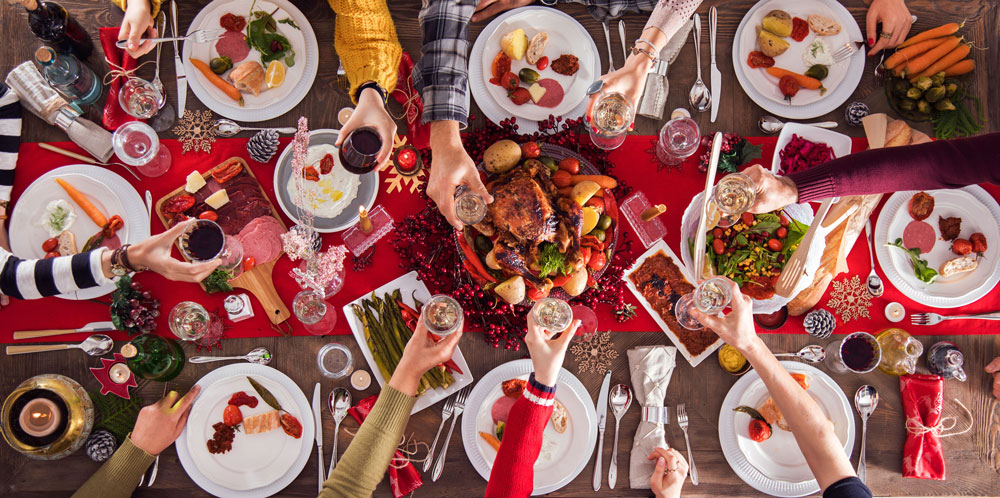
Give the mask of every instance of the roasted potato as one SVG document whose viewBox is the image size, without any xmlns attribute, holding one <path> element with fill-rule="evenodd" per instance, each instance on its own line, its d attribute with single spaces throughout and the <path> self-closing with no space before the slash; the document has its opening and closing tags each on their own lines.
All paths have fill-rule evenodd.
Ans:
<svg viewBox="0 0 1000 498">
<path fill-rule="evenodd" d="M 506 302 L 510 304 L 517 304 L 523 301 L 526 295 L 526 287 L 523 277 L 519 276 L 514 276 L 505 281 L 498 284 L 494 289 L 497 295 L 501 297 Z"/>
<path fill-rule="evenodd" d="M 601 189 L 600 185 L 593 181 L 588 180 L 575 184 L 572 189 L 571 196 L 580 206 L 582 206 Z"/>
<path fill-rule="evenodd" d="M 580 296 L 587 288 L 588 273 L 586 268 L 581 268 L 570 276 L 569 280 L 562 285 L 563 290 L 572 297 Z"/>
<path fill-rule="evenodd" d="M 761 30 L 758 36 L 758 43 L 762 52 L 769 57 L 777 57 L 784 53 L 789 47 L 789 43 L 776 35 L 765 30 Z"/>
<path fill-rule="evenodd" d="M 490 250 L 485 257 L 485 262 L 487 267 L 494 270 L 500 270 L 501 268 L 497 262 L 495 254 L 495 250 Z"/>
<path fill-rule="evenodd" d="M 787 12 L 780 10 L 772 10 L 762 19 L 762 29 L 780 37 L 787 37 L 791 35 L 793 28 L 793 23 L 792 18 Z"/>
<path fill-rule="evenodd" d="M 513 168 L 520 162 L 522 153 L 519 145 L 515 142 L 511 140 L 500 140 L 492 145 L 484 152 L 483 159 L 484 167 L 488 172 L 497 174 L 506 172 Z"/>
</svg>

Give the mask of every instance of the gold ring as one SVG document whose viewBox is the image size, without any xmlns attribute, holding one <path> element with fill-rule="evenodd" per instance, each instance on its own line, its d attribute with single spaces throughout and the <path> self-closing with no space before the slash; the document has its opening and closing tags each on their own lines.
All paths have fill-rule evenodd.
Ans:
<svg viewBox="0 0 1000 498">
<path fill-rule="evenodd" d="M 892 37 L 892 33 L 890 32 L 883 32 L 880 34 L 880 38 L 886 39 L 890 39 Z"/>
</svg>

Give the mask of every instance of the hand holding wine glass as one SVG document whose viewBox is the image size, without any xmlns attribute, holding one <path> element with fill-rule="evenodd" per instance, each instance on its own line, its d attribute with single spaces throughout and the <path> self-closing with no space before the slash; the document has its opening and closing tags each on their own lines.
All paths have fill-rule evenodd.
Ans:
<svg viewBox="0 0 1000 498">
<path fill-rule="evenodd" d="M 785 207 L 798 201 L 798 189 L 794 182 L 788 177 L 778 177 L 760 165 L 754 165 L 741 172 L 751 179 L 754 186 L 755 194 L 753 202 L 746 211 L 752 213 L 765 213 Z"/>
<path fill-rule="evenodd" d="M 357 107 L 339 132 L 335 146 L 341 149 L 341 161 L 346 170 L 359 174 L 362 174 L 382 166 L 390 158 L 397 128 L 395 122 L 386 110 L 380 94 L 373 88 L 365 88 L 358 97 Z M 366 157 L 358 164 L 345 152 L 348 147 L 355 149 Z"/>
<path fill-rule="evenodd" d="M 200 282 L 209 276 L 222 262 L 218 259 L 197 263 L 189 263 L 174 259 L 171 255 L 171 249 L 176 239 L 180 237 L 188 226 L 197 220 L 191 219 L 174 225 L 171 229 L 131 246 L 128 251 L 129 260 L 138 267 L 146 268 L 159 274 L 170 280 L 194 282 Z"/>
<path fill-rule="evenodd" d="M 137 58 L 149 52 L 154 48 L 155 44 L 149 41 L 140 42 L 144 34 L 149 38 L 154 38 L 158 35 L 154 23 L 149 2 L 145 0 L 135 0 L 128 2 L 118 37 L 119 40 L 128 40 L 128 47 L 126 51 L 130 56 Z"/>
<path fill-rule="evenodd" d="M 417 323 L 413 334 L 405 346 L 400 360 L 388 383 L 392 387 L 404 394 L 412 397 L 416 394 L 421 376 L 429 369 L 452 358 L 455 349 L 462 335 L 461 329 L 437 341 L 432 339 L 424 322 L 423 315 Z"/>
<path fill-rule="evenodd" d="M 742 351 L 758 340 L 753 320 L 752 310 L 753 306 L 751 298 L 743 294 L 737 284 L 730 280 L 726 279 L 731 297 L 729 304 L 732 311 L 722 317 L 706 314 L 696 308 L 690 314 L 706 327 L 711 329 L 717 334 L 728 344 Z"/>
<path fill-rule="evenodd" d="M 536 381 L 547 386 L 555 386 L 568 346 L 581 324 L 581 320 L 576 320 L 556 339 L 551 338 L 557 333 L 545 329 L 536 322 L 534 314 L 529 312 L 527 320 L 527 333 L 524 339 L 532 361 Z"/>
</svg>

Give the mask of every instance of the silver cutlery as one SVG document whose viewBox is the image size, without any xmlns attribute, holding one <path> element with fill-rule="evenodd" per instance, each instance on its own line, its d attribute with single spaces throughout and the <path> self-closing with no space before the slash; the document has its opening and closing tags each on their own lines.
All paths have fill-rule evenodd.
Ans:
<svg viewBox="0 0 1000 498">
<path fill-rule="evenodd" d="M 64 350 L 71 349 L 80 349 L 90 356 L 102 356 L 112 350 L 114 343 L 111 337 L 103 334 L 95 334 L 78 344 L 59 344 L 39 345 L 7 346 L 6 351 L 7 355 Z"/>
<path fill-rule="evenodd" d="M 185 107 L 187 87 L 185 71 L 180 52 L 177 40 L 173 40 L 175 70 L 176 76 L 177 108 L 177 118 L 183 118 Z M 170 4 L 172 32 L 175 36 L 179 33 L 178 22 L 178 18 L 176 0 L 171 0 L 171 6 Z"/>
<path fill-rule="evenodd" d="M 614 66 L 611 46 L 610 39 L 610 30 L 609 26 L 608 21 L 604 20 L 602 24 L 603 29 L 607 46 L 608 55 L 609 61 L 609 65 L 607 73 L 611 73 L 615 70 Z"/>
<path fill-rule="evenodd" d="M 623 51 L 623 65 L 628 56 L 628 51 L 626 43 L 626 29 L 624 21 L 625 20 L 619 19 L 618 23 L 618 27 L 620 38 L 621 43 Z"/>
<path fill-rule="evenodd" d="M 292 134 L 296 133 L 297 129 L 292 127 L 269 127 L 265 128 L 257 127 L 244 127 L 229 119 L 221 118 L 215 121 L 213 125 L 213 130 L 217 135 L 225 137 L 230 137 L 244 131 L 274 130 L 280 134 Z"/>
<path fill-rule="evenodd" d="M 157 44 L 165 42 L 188 41 L 192 41 L 196 43 L 210 43 L 218 40 L 227 30 L 220 28 L 218 29 L 196 30 L 185 36 L 160 37 L 156 38 L 144 38 L 140 40 L 140 45 L 148 41 Z M 116 47 L 123 49 L 127 48 L 128 40 L 120 40 L 116 42 Z"/>
<path fill-rule="evenodd" d="M 694 22 L 694 28 L 693 32 L 694 36 L 696 60 L 697 78 L 689 93 L 689 102 L 692 108 L 699 112 L 705 112 L 711 104 L 711 92 L 705 84 L 702 78 L 701 71 L 700 43 L 701 27 L 700 14 L 694 14 L 693 18 Z"/>
<path fill-rule="evenodd" d="M 867 472 L 866 465 L 866 445 L 867 421 L 878 405 L 879 396 L 874 386 L 868 385 L 863 385 L 858 390 L 855 397 L 855 406 L 862 420 L 862 437 L 857 475 L 862 483 L 866 483 Z"/>
<path fill-rule="evenodd" d="M 141 181 L 142 179 L 130 166 L 117 162 L 102 162 L 80 154 L 66 150 L 50 144 L 42 142 L 37 145 L 41 148 L 68 157 L 82 161 L 88 164 L 107 167 L 114 166 L 120 166 L 130 173 L 137 180 Z"/>
<path fill-rule="evenodd" d="M 323 436 L 321 413 L 321 385 L 318 381 L 315 385 L 312 400 L 312 405 L 315 427 L 315 441 L 317 446 L 318 462 L 318 492 L 322 493 L 324 483 L 326 479 L 324 471 Z"/>
<path fill-rule="evenodd" d="M 1000 320 L 1000 311 L 995 312 L 967 315 L 959 315 L 945 316 L 935 313 L 913 313 L 910 315 L 911 319 L 911 324 L 929 326 L 935 325 L 943 321 L 961 319 Z"/>
<path fill-rule="evenodd" d="M 884 65 L 884 62 L 886 54 L 886 49 L 881 52 L 880 58 L 878 62 L 875 66 L 873 73 L 874 78 L 873 82 L 876 88 L 883 86 L 885 80 L 886 74 L 886 69 Z"/>
<path fill-rule="evenodd" d="M 616 420 L 613 452 L 608 473 L 609 488 L 614 489 L 616 485 L 619 427 L 621 418 L 631 405 L 633 396 L 630 387 L 624 384 L 616 384 L 610 394 L 609 403 Z"/>
<path fill-rule="evenodd" d="M 711 122 L 715 122 L 718 114 L 721 101 L 721 87 L 722 83 L 721 76 L 721 72 L 718 67 L 716 58 L 717 20 L 717 9 L 715 5 L 712 5 L 709 10 L 710 55 L 711 55 L 710 72 L 712 100 L 711 101 Z"/>
<path fill-rule="evenodd" d="M 849 41 L 834 51 L 832 55 L 835 63 L 838 63 L 848 59 L 864 45 L 862 42 L 855 42 Z"/>
<path fill-rule="evenodd" d="M 335 422 L 335 432 L 332 449 L 332 453 L 327 476 L 331 474 L 336 466 L 338 458 L 339 426 L 347 414 L 347 410 L 351 405 L 351 394 L 346 388 L 338 387 L 333 390 L 329 397 L 329 406 Z"/>
<path fill-rule="evenodd" d="M 689 475 L 693 485 L 699 485 L 698 476 L 694 460 L 687 429 L 689 424 L 688 417 L 686 410 L 685 404 L 679 404 L 676 411 L 678 424 L 682 430 L 684 434 L 687 450 L 689 469 Z"/>
<path fill-rule="evenodd" d="M 144 194 L 145 205 L 147 212 L 149 223 L 150 228 L 152 228 L 152 220 L 153 216 L 152 209 L 152 196 L 150 191 L 146 190 Z"/>
<path fill-rule="evenodd" d="M 453 415 L 455 398 L 450 396 L 446 401 L 442 409 L 442 419 L 434 439 L 425 459 L 422 472 L 427 472 L 432 467 L 433 456 L 439 437 L 446 421 Z"/>
<path fill-rule="evenodd" d="M 780 132 L 783 127 L 787 124 L 776 117 L 767 115 L 760 118 L 758 122 L 758 126 L 760 130 L 766 133 L 771 134 Z M 838 123 L 834 121 L 823 121 L 825 122 L 805 123 L 791 123 L 792 124 L 803 124 L 820 128 L 830 129 L 838 127 Z"/>
<path fill-rule="evenodd" d="M 591 83 L 588 87 L 586 91 L 586 95 L 592 95 L 600 92 L 604 84 L 604 80 L 599 79 Z"/>
<path fill-rule="evenodd" d="M 880 297 L 884 291 L 884 286 L 882 281 L 875 271 L 875 266 L 872 245 L 872 229 L 870 219 L 866 220 L 865 229 L 866 238 L 869 253 L 871 269 L 866 281 L 867 291 L 874 297 Z"/>
<path fill-rule="evenodd" d="M 600 491 L 602 478 L 603 443 L 606 424 L 610 383 L 612 371 L 608 370 L 605 376 L 600 389 L 598 400 L 596 406 L 598 430 L 599 433 L 593 477 L 593 491 Z"/>
<path fill-rule="evenodd" d="M 89 332 L 104 332 L 116 330 L 113 323 L 109 321 L 102 321 L 88 323 L 82 327 L 74 329 L 54 329 L 26 331 L 15 331 L 13 334 L 13 339 L 18 340 L 69 334 Z"/>
<path fill-rule="evenodd" d="M 161 44 L 157 43 L 155 49 L 156 53 L 155 58 L 154 73 L 154 77 L 151 84 L 160 94 L 166 96 L 160 75 L 160 62 Z M 158 15 L 156 20 L 157 26 L 157 33 L 161 35 L 164 34 L 165 20 L 165 12 L 161 11 Z M 161 102 L 160 107 L 161 109 L 166 101 L 165 97 Z"/>
<path fill-rule="evenodd" d="M 824 361 L 826 354 L 825 350 L 822 346 L 816 345 L 807 345 L 795 353 L 782 353 L 774 354 L 775 357 L 797 357 L 809 363 L 818 363 Z"/>
<path fill-rule="evenodd" d="M 269 351 L 263 347 L 256 347 L 245 355 L 237 356 L 194 356 L 187 359 L 191 363 L 206 363 L 218 361 L 243 360 L 256 364 L 265 365 L 269 364 L 273 357 Z"/>
<path fill-rule="evenodd" d="M 454 411 L 446 438 L 440 452 L 435 460 L 431 476 L 432 482 L 436 482 L 440 477 L 442 473 L 450 440 L 452 434 L 457 420 L 464 410 L 467 398 L 471 389 L 471 385 L 459 391 L 455 396 L 456 400 L 454 404 Z"/>
</svg>

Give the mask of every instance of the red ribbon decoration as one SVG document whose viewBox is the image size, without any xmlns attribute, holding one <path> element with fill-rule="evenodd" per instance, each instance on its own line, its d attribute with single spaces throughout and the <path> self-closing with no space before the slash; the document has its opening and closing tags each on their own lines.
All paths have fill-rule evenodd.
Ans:
<svg viewBox="0 0 1000 498">
<path fill-rule="evenodd" d="M 407 52 L 403 52 L 400 61 L 397 77 L 397 84 L 391 95 L 403 108 L 408 130 L 408 136 L 411 144 L 418 149 L 425 149 L 429 147 L 429 124 L 422 123 L 423 102 L 414 85 L 412 74 L 414 63 L 411 57 Z"/>
<path fill-rule="evenodd" d="M 418 472 L 413 465 L 403 453 L 397 450 L 388 469 L 389 483 L 395 498 L 400 498 L 408 495 L 420 487 L 423 483 Z M 373 395 L 360 401 L 357 405 L 348 409 L 348 413 L 361 425 L 378 399 L 378 395 Z M 395 468 L 403 462 L 408 462 L 401 468 Z"/>
<path fill-rule="evenodd" d="M 118 67 L 125 71 L 130 71 L 136 68 L 137 60 L 115 45 L 118 40 L 119 27 L 101 27 L 98 32 L 106 60 L 111 68 Z M 108 92 L 102 118 L 102 124 L 108 130 L 113 131 L 126 122 L 138 120 L 124 111 L 119 102 L 119 93 L 123 78 L 119 76 L 108 85 Z"/>
<path fill-rule="evenodd" d="M 911 431 L 909 427 L 920 427 L 935 428 L 939 426 L 943 409 L 943 380 L 940 376 L 923 374 L 909 374 L 900 377 L 900 386 L 903 412 L 906 419 L 907 433 L 903 451 L 902 472 L 903 477 L 939 480 L 946 480 L 946 468 L 938 429 L 925 431 Z"/>
</svg>

